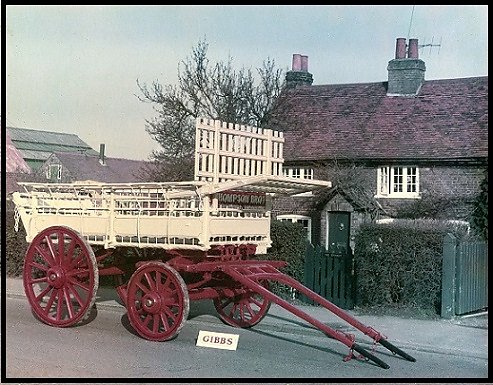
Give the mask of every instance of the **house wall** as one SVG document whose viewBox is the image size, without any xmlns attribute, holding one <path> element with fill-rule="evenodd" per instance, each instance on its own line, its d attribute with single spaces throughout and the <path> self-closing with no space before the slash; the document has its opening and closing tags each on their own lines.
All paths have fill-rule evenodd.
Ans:
<svg viewBox="0 0 493 385">
<path fill-rule="evenodd" d="M 399 217 L 409 215 L 414 211 L 416 215 L 424 215 L 432 217 L 436 219 L 451 219 L 464 220 L 468 221 L 473 209 L 472 205 L 475 198 L 479 193 L 480 189 L 480 184 L 484 176 L 485 167 L 471 166 L 432 166 L 428 167 L 420 167 L 420 187 L 421 199 L 399 199 L 391 198 L 378 200 L 381 205 L 390 215 Z"/>
<path fill-rule="evenodd" d="M 327 226 L 327 212 L 334 211 L 345 211 L 351 213 L 350 247 L 354 249 L 354 237 L 360 225 L 365 222 L 376 218 L 389 217 L 423 217 L 469 221 L 472 212 L 474 199 L 480 193 L 480 184 L 484 176 L 485 167 L 475 166 L 425 166 L 419 167 L 421 198 L 375 198 L 377 187 L 377 167 L 361 166 L 318 167 L 314 172 L 315 179 L 331 180 L 335 186 L 338 180 L 341 184 L 346 184 L 347 192 L 353 195 L 357 204 L 351 203 L 339 194 L 331 198 L 326 202 L 317 202 L 315 197 L 307 198 L 298 197 L 275 199 L 272 213 L 275 219 L 276 215 L 287 214 L 309 215 L 312 219 L 312 238 L 314 243 L 326 244 Z M 387 215 L 371 216 L 371 209 L 364 208 L 372 202 L 378 202 Z"/>
</svg>

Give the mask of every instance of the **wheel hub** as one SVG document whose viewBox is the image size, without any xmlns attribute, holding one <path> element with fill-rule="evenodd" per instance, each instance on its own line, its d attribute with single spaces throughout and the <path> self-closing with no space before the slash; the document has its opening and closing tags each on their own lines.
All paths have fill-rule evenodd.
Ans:
<svg viewBox="0 0 493 385">
<path fill-rule="evenodd" d="M 144 310 L 149 313 L 155 314 L 159 312 L 160 308 L 160 303 L 161 303 L 159 294 L 155 292 L 150 292 L 143 297 L 141 302 Z"/>
<path fill-rule="evenodd" d="M 53 267 L 48 270 L 47 275 L 48 284 L 56 288 L 58 288 L 62 287 L 65 283 L 65 274 L 64 270 L 60 267 Z"/>
</svg>

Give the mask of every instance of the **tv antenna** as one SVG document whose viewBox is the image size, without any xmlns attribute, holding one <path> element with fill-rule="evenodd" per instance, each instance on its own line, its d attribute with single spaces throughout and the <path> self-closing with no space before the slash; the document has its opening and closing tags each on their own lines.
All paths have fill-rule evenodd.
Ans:
<svg viewBox="0 0 493 385">
<path fill-rule="evenodd" d="M 419 44 L 418 43 L 418 48 L 421 49 L 421 48 L 430 47 L 430 54 L 433 47 L 438 47 L 438 53 L 439 55 L 442 39 L 440 36 L 440 41 L 438 44 L 434 44 L 434 38 L 432 35 L 432 38 L 431 43 Z M 408 42 L 410 38 L 410 37 L 413 20 L 415 5 L 413 5 L 410 21 L 407 39 Z"/>
<path fill-rule="evenodd" d="M 431 51 L 433 47 L 438 47 L 438 53 L 436 54 L 439 54 L 442 40 L 441 36 L 440 38 L 440 42 L 438 44 L 434 44 L 434 38 L 432 35 L 431 43 L 421 44 L 423 45 L 418 44 L 418 48 L 421 49 L 421 48 L 430 47 L 430 52 L 429 52 L 431 55 Z"/>
</svg>

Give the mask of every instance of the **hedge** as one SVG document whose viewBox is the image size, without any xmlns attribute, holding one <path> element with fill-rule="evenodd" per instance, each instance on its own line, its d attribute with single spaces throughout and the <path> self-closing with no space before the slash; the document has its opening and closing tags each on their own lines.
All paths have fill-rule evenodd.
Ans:
<svg viewBox="0 0 493 385">
<path fill-rule="evenodd" d="M 400 223 L 382 224 L 363 224 L 355 239 L 355 260 L 357 283 L 357 296 L 356 300 L 357 306 L 366 307 L 380 306 L 399 307 L 413 307 L 436 313 L 440 310 L 441 300 L 442 259 L 443 239 L 447 232 L 453 232 L 459 236 L 463 236 L 463 230 L 448 226 L 438 221 L 404 221 Z"/>
</svg>

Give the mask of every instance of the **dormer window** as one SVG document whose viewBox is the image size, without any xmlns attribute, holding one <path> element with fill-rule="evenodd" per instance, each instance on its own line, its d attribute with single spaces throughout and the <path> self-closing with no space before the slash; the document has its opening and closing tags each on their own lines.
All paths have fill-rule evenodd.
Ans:
<svg viewBox="0 0 493 385">
<path fill-rule="evenodd" d="M 376 198 L 420 198 L 419 187 L 419 168 L 414 166 L 383 166 L 378 168 L 377 175 L 377 191 Z"/>
</svg>

